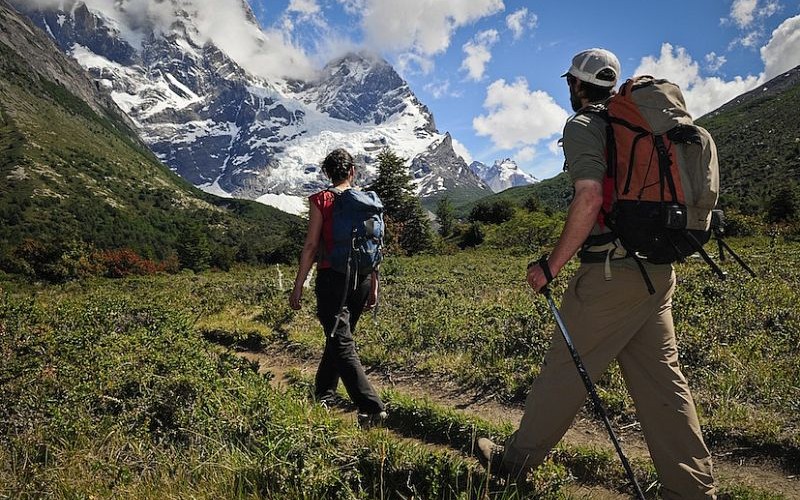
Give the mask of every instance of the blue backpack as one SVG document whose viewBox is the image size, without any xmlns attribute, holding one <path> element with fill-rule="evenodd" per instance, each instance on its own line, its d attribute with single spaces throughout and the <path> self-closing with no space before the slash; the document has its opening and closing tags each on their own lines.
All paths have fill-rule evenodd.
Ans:
<svg viewBox="0 0 800 500">
<path fill-rule="evenodd" d="M 333 236 L 333 248 L 330 254 L 326 256 L 333 269 L 349 276 L 354 272 L 364 276 L 377 270 L 383 258 L 382 251 L 384 233 L 383 204 L 375 192 L 352 189 L 341 190 L 334 188 L 328 188 L 334 195 L 332 222 Z"/>
</svg>

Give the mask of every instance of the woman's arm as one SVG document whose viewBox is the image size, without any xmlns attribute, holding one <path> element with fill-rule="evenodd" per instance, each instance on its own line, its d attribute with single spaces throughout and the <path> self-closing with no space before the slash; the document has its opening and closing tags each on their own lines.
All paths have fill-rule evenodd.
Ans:
<svg viewBox="0 0 800 500">
<path fill-rule="evenodd" d="M 373 271 L 371 275 L 371 285 L 369 294 L 364 309 L 366 310 L 370 310 L 376 306 L 378 301 L 379 282 L 378 275 L 377 271 Z"/>
<path fill-rule="evenodd" d="M 318 207 L 312 203 L 310 206 L 310 216 L 308 228 L 303 248 L 300 255 L 299 266 L 292 293 L 289 299 L 290 307 L 296 310 L 300 309 L 303 287 L 305 281 L 311 268 L 315 261 L 318 247 L 320 243 L 322 231 L 322 214 Z"/>
</svg>

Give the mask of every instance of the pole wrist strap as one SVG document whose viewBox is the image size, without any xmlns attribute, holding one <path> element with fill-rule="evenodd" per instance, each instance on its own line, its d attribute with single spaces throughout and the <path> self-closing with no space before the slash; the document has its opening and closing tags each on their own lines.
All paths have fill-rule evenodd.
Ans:
<svg viewBox="0 0 800 500">
<path fill-rule="evenodd" d="M 544 254 L 537 260 L 533 260 L 528 263 L 527 269 L 529 269 L 535 265 L 538 265 L 542 270 L 545 277 L 547 281 L 546 285 L 550 283 L 554 278 L 551 271 L 548 261 L 548 254 Z"/>
</svg>

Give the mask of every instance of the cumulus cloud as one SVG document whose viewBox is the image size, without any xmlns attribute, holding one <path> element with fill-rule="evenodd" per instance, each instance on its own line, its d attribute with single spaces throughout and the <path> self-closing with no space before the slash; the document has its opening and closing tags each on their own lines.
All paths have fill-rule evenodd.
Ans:
<svg viewBox="0 0 800 500">
<path fill-rule="evenodd" d="M 663 43 L 659 57 L 648 56 L 642 59 L 634 74 L 639 75 L 648 74 L 658 78 L 666 78 L 680 86 L 685 97 L 688 109 L 695 118 L 713 110 L 737 96 L 750 90 L 764 82 L 764 75 L 743 77 L 737 76 L 731 80 L 727 81 L 717 77 L 711 77 L 705 78 L 700 75 L 699 64 L 681 47 L 674 47 L 668 43 Z"/>
<path fill-rule="evenodd" d="M 134 46 L 141 42 L 144 29 L 152 29 L 158 32 L 168 32 L 179 17 L 177 11 L 184 11 L 193 17 L 197 32 L 193 34 L 196 43 L 201 45 L 211 41 L 240 65 L 251 73 L 268 78 L 281 77 L 305 78 L 313 74 L 313 67 L 307 55 L 287 38 L 285 33 L 279 29 L 262 30 L 257 23 L 252 22 L 246 2 L 226 0 L 182 0 L 175 5 L 171 2 L 156 2 L 149 0 L 82 0 L 92 10 L 99 11 L 116 23 L 122 35 Z M 70 0 L 14 0 L 19 4 L 40 7 L 70 5 Z M 312 9 L 313 0 L 292 0 L 297 9 Z"/>
<path fill-rule="evenodd" d="M 501 149 L 512 149 L 516 147 L 532 146 L 560 132 L 568 116 L 567 112 L 557 104 L 551 96 L 542 91 L 529 91 L 527 79 L 520 78 L 510 85 L 503 79 L 493 82 L 487 89 L 487 95 L 483 106 L 488 113 L 474 118 L 473 127 L 479 136 L 489 136 L 494 145 Z"/>
<path fill-rule="evenodd" d="M 528 162 L 532 160 L 536 157 L 536 148 L 529 146 L 525 146 L 517 151 L 515 155 L 515 160 L 521 162 Z"/>
<path fill-rule="evenodd" d="M 775 77 L 788 70 L 800 65 L 800 16 L 796 16 L 786 20 L 773 31 L 771 38 L 767 44 L 760 49 L 761 57 L 765 64 L 765 75 L 767 80 Z"/>
<path fill-rule="evenodd" d="M 291 0 L 287 8 L 287 12 L 296 12 L 305 15 L 314 15 L 319 13 L 321 9 L 315 0 Z"/>
<path fill-rule="evenodd" d="M 730 17 L 740 28 L 744 28 L 750 25 L 755 18 L 755 12 L 757 5 L 757 0 L 735 0 L 731 7 Z"/>
<path fill-rule="evenodd" d="M 716 72 L 720 70 L 723 65 L 727 62 L 727 58 L 722 55 L 717 55 L 714 51 L 705 56 L 706 66 L 708 70 L 712 72 Z"/>
<path fill-rule="evenodd" d="M 491 52 L 491 48 L 499 39 L 498 32 L 492 29 L 480 32 L 471 40 L 464 44 L 462 48 L 466 56 L 460 68 L 468 73 L 468 78 L 475 81 L 479 81 L 483 78 L 486 67 L 492 56 Z"/>
<path fill-rule="evenodd" d="M 404 52 L 397 56 L 396 63 L 396 68 L 400 74 L 405 74 L 411 72 L 413 68 L 417 68 L 424 73 L 429 73 L 434 68 L 434 63 L 431 58 L 416 54 L 412 52 Z"/>
<path fill-rule="evenodd" d="M 554 155 L 563 155 L 563 150 L 562 139 L 558 138 L 549 142 L 547 145 L 548 150 Z"/>
<path fill-rule="evenodd" d="M 465 162 L 469 165 L 473 162 L 473 158 L 471 154 L 467 148 L 460 142 L 453 138 L 452 141 L 453 149 L 455 153 L 463 158 Z"/>
<path fill-rule="evenodd" d="M 764 25 L 764 21 L 768 18 L 779 12 L 782 8 L 778 0 L 734 0 L 731 6 L 730 16 L 722 20 L 723 24 L 731 23 L 738 27 L 744 33 L 732 41 L 728 49 L 732 49 L 738 45 L 748 48 L 753 48 L 759 45 L 764 38 L 765 32 Z"/>
<path fill-rule="evenodd" d="M 504 5 L 502 0 L 362 0 L 361 21 L 366 44 L 379 51 L 410 52 L 421 58 L 429 58 L 444 51 L 450 46 L 452 36 L 456 29 L 503 10 Z"/>
<path fill-rule="evenodd" d="M 506 17 L 506 26 L 512 31 L 514 40 L 516 40 L 522 37 L 526 30 L 535 28 L 538 23 L 538 15 L 529 12 L 527 8 L 524 7 L 516 11 Z"/>
<path fill-rule="evenodd" d="M 436 100 L 444 97 L 460 97 L 462 92 L 450 90 L 450 80 L 435 80 L 429 82 L 424 85 L 424 90 L 432 95 Z"/>
<path fill-rule="evenodd" d="M 353 15 L 358 14 L 364 10 L 367 0 L 336 0 L 344 9 L 348 14 Z"/>
</svg>

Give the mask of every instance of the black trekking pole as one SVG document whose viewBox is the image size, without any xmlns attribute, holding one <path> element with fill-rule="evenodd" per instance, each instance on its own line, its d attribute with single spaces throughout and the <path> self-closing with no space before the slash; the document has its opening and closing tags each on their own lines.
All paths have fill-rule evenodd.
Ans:
<svg viewBox="0 0 800 500">
<path fill-rule="evenodd" d="M 540 292 L 545 296 L 557 323 L 558 327 L 561 332 L 573 360 L 586 389 L 590 396 L 595 410 L 599 412 L 630 481 L 635 491 L 637 498 L 641 500 L 645 499 L 644 495 L 635 477 L 632 469 L 627 459 L 624 454 L 616 435 L 612 428 L 606 412 L 600 399 L 596 391 L 593 383 L 574 345 L 548 287 L 544 287 Z"/>
</svg>

